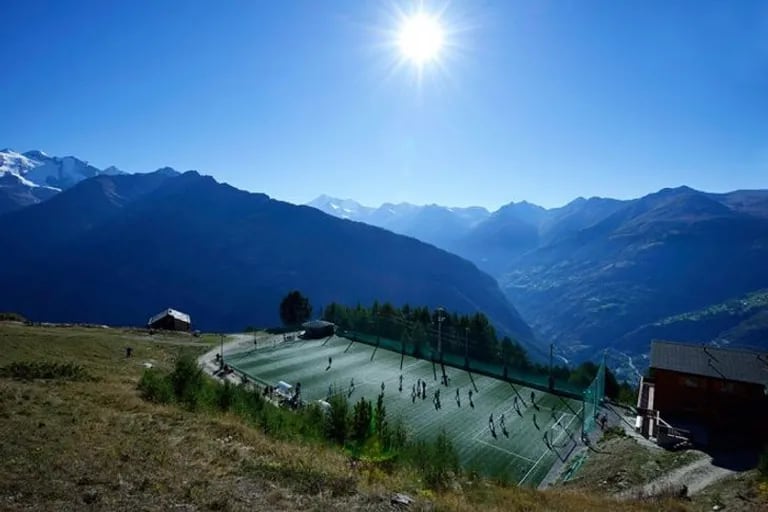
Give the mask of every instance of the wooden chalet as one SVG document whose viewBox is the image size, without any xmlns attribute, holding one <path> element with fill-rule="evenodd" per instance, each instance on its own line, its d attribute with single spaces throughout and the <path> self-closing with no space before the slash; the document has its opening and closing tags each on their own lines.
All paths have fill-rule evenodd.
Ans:
<svg viewBox="0 0 768 512">
<path fill-rule="evenodd" d="M 637 430 L 646 436 L 654 439 L 661 445 L 672 446 L 678 443 L 687 442 L 703 446 L 765 441 L 768 436 L 768 354 L 751 351 L 653 340 L 651 347 L 649 375 L 641 380 L 638 399 Z"/>
<path fill-rule="evenodd" d="M 153 329 L 181 331 L 189 331 L 191 327 L 191 319 L 189 315 L 174 309 L 169 308 L 151 317 L 147 324 L 148 328 Z"/>
</svg>

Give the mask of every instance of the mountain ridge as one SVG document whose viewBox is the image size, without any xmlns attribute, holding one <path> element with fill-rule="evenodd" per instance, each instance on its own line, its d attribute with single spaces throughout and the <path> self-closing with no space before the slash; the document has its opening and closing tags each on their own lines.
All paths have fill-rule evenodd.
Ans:
<svg viewBox="0 0 768 512">
<path fill-rule="evenodd" d="M 548 209 L 525 202 L 504 205 L 454 239 L 431 242 L 468 259 L 499 280 L 501 287 L 542 339 L 551 340 L 572 358 L 589 358 L 615 343 L 619 349 L 630 334 L 661 319 L 732 299 L 768 285 L 768 275 L 760 261 L 768 259 L 768 190 L 739 190 L 722 193 L 702 192 L 687 186 L 665 188 L 638 198 L 620 200 L 601 197 L 577 198 L 562 207 Z M 698 326 L 696 331 L 706 338 L 714 337 L 719 333 Z"/>
<path fill-rule="evenodd" d="M 74 156 L 51 156 L 40 150 L 32 150 L 22 153 L 6 148 L 0 152 L 0 214 L 16 210 L 42 201 L 51 197 L 57 193 L 73 186 L 85 179 L 102 174 L 126 174 L 115 166 L 99 169 Z"/>
<path fill-rule="evenodd" d="M 240 190 L 192 171 L 175 177 L 142 175 L 98 176 L 82 182 L 48 201 L 0 217 L 0 228 L 22 233 L 41 232 L 16 248 L 15 257 L 0 255 L 0 277 L 10 284 L 12 292 L 0 298 L 0 308 L 19 310 L 33 318 L 118 324 L 136 324 L 153 312 L 172 305 L 190 313 L 203 328 L 236 330 L 252 324 L 273 325 L 279 322 L 277 304 L 286 291 L 300 288 L 319 306 L 333 301 L 350 304 L 383 301 L 439 306 L 463 312 L 484 311 L 503 332 L 510 333 L 524 343 L 533 344 L 533 335 L 491 277 L 479 271 L 471 262 L 422 242 L 360 223 L 336 219 L 307 206 L 298 206 Z M 59 237 L 47 236 L 58 228 L 48 220 L 65 216 L 63 212 L 85 202 L 97 211 L 75 213 L 71 231 Z"/>
</svg>

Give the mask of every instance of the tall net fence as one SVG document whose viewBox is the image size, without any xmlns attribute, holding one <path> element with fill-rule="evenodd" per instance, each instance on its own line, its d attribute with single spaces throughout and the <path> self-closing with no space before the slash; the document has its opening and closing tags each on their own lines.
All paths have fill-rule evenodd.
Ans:
<svg viewBox="0 0 768 512">
<path fill-rule="evenodd" d="M 511 357 L 506 363 L 483 360 L 472 356 L 466 346 L 458 349 L 457 343 L 443 343 L 442 357 L 435 342 L 402 338 L 398 339 L 341 328 L 336 331 L 339 335 L 354 341 L 364 343 L 375 347 L 432 362 L 436 378 L 440 379 L 443 373 L 443 367 L 450 367 L 463 370 L 520 385 L 580 400 L 583 399 L 584 388 L 575 385 L 564 378 L 553 375 L 545 369 L 531 367 L 528 362 Z"/>
<path fill-rule="evenodd" d="M 584 405 L 583 412 L 583 431 L 587 433 L 591 432 L 595 427 L 599 409 L 605 394 L 605 361 L 603 360 L 599 366 L 597 374 L 591 384 L 583 391 L 583 401 Z"/>
</svg>

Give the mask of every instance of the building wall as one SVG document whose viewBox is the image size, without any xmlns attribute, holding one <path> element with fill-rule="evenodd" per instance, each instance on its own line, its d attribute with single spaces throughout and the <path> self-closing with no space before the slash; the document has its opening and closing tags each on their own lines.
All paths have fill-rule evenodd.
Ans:
<svg viewBox="0 0 768 512">
<path fill-rule="evenodd" d="M 667 370 L 651 369 L 652 375 L 655 385 L 655 407 L 662 416 L 685 416 L 699 418 L 712 425 L 723 425 L 749 418 L 751 422 L 757 420 L 764 421 L 768 404 L 763 386 L 758 385 L 694 375 Z"/>
<path fill-rule="evenodd" d="M 153 323 L 148 327 L 155 329 L 171 330 L 180 331 L 190 331 L 190 324 L 177 319 L 169 315 L 167 315 Z"/>
<path fill-rule="evenodd" d="M 309 328 L 305 330 L 305 337 L 309 339 L 313 339 L 322 338 L 326 337 L 331 336 L 335 333 L 335 325 L 328 325 L 328 326 Z"/>
</svg>

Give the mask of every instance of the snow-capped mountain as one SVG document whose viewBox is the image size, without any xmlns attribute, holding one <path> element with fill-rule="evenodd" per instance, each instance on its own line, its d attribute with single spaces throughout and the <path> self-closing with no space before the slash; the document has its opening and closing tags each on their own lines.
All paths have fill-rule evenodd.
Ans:
<svg viewBox="0 0 768 512">
<path fill-rule="evenodd" d="M 82 180 L 101 174 L 117 175 L 125 173 L 113 166 L 101 170 L 73 156 L 60 157 L 50 156 L 41 151 L 36 150 L 20 153 L 10 149 L 5 149 L 0 152 L 0 213 L 2 213 L 40 202 L 63 190 L 71 187 Z"/>
<path fill-rule="evenodd" d="M 306 205 L 313 207 L 336 217 L 352 220 L 361 221 L 369 215 L 375 209 L 366 207 L 355 201 L 350 199 L 338 199 L 325 195 L 321 195 Z"/>
<path fill-rule="evenodd" d="M 408 203 L 385 203 L 377 208 L 365 206 L 351 199 L 342 200 L 324 195 L 306 204 L 333 216 L 355 221 L 363 222 L 389 230 L 399 234 L 410 236 L 443 248 L 450 248 L 454 242 L 463 236 L 476 225 L 489 217 L 490 213 L 485 208 L 479 207 L 457 208 L 434 205 L 415 205 Z"/>
<path fill-rule="evenodd" d="M 58 157 L 48 155 L 41 151 L 36 150 L 20 153 L 7 149 L 0 152 L 0 174 L 12 173 L 35 185 L 55 188 L 62 190 L 70 187 L 82 180 L 101 174 L 123 174 L 120 170 L 113 166 L 103 170 L 97 168 L 84 161 L 72 156 Z"/>
</svg>

